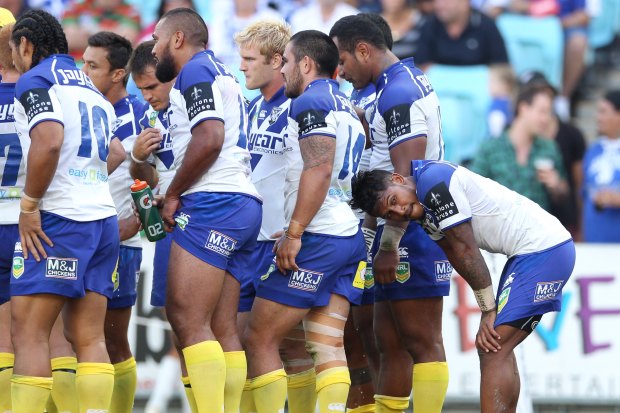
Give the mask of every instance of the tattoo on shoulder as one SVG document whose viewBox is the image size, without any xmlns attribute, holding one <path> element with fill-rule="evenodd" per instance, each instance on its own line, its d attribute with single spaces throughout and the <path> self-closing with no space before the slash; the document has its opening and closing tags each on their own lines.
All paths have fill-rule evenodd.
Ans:
<svg viewBox="0 0 620 413">
<path fill-rule="evenodd" d="M 305 170 L 313 168 L 329 162 L 333 162 L 335 153 L 336 143 L 335 139 L 332 137 L 321 135 L 313 135 L 305 138 L 299 141 L 300 149 L 304 164 L 303 170 Z"/>
</svg>

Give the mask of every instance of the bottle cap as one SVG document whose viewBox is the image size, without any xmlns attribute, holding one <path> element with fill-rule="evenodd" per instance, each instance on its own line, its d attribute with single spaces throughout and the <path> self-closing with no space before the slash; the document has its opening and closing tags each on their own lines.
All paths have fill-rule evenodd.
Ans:
<svg viewBox="0 0 620 413">
<path fill-rule="evenodd" d="M 130 188 L 132 192 L 137 192 L 145 189 L 149 186 L 148 185 L 145 181 L 140 181 L 142 180 L 135 179 L 134 184 L 132 184 Z"/>
</svg>

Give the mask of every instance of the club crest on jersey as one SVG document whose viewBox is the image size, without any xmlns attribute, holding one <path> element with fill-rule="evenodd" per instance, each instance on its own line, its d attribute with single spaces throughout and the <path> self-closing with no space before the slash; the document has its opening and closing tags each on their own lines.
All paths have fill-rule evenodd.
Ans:
<svg viewBox="0 0 620 413">
<path fill-rule="evenodd" d="M 220 232 L 214 230 L 210 230 L 207 241 L 204 247 L 218 254 L 228 257 L 234 252 L 237 242 L 237 241 L 230 237 Z"/>
<path fill-rule="evenodd" d="M 28 117 L 29 122 L 39 114 L 47 112 L 53 112 L 53 105 L 48 90 L 44 88 L 35 88 L 23 93 L 19 99 Z"/>
<path fill-rule="evenodd" d="M 306 134 L 317 128 L 323 128 L 327 126 L 325 113 L 321 111 L 310 109 L 312 110 L 303 111 L 297 115 L 296 120 L 299 125 L 299 135 L 301 136 Z"/>
<path fill-rule="evenodd" d="M 444 260 L 440 261 L 434 261 L 435 267 L 436 281 L 441 282 L 450 281 L 453 270 L 452 266 L 448 260 Z"/>
<path fill-rule="evenodd" d="M 441 221 L 459 213 L 458 208 L 445 182 L 441 182 L 434 186 L 427 194 L 424 200 L 424 204 L 433 212 L 437 219 L 437 221 Z"/>
<path fill-rule="evenodd" d="M 201 82 L 185 90 L 184 94 L 188 116 L 190 121 L 194 119 L 199 114 L 204 111 L 215 110 L 213 90 L 212 90 L 212 82 Z"/>
<path fill-rule="evenodd" d="M 410 276 L 410 266 L 409 262 L 402 262 L 397 265 L 396 270 L 396 281 L 402 284 L 409 280 Z"/>
<path fill-rule="evenodd" d="M 514 281 L 514 277 L 515 273 L 513 271 L 507 278 L 502 287 L 502 289 L 504 289 L 510 285 Z"/>
<path fill-rule="evenodd" d="M 77 276 L 78 262 L 77 258 L 68 258 L 48 257 L 46 260 L 46 270 L 45 277 L 50 278 L 55 278 L 67 280 L 77 280 Z"/>
<path fill-rule="evenodd" d="M 410 106 L 407 104 L 401 104 L 392 107 L 382 114 L 386 124 L 386 128 L 388 144 L 391 144 L 394 140 L 403 135 L 405 135 L 411 132 L 410 111 Z"/>
<path fill-rule="evenodd" d="M 176 218 L 175 216 L 175 221 L 179 228 L 184 231 L 187 225 L 189 224 L 190 216 L 184 212 L 181 212 Z"/>
<path fill-rule="evenodd" d="M 274 107 L 271 112 L 268 121 L 269 125 L 271 125 L 275 123 L 280 115 L 283 111 L 284 110 L 280 107 Z"/>
<path fill-rule="evenodd" d="M 316 272 L 300 268 L 299 270 L 293 271 L 291 273 L 288 284 L 288 287 L 310 292 L 314 292 L 318 291 L 318 287 L 323 277 L 323 273 Z"/>
<path fill-rule="evenodd" d="M 149 119 L 149 123 L 148 121 L 150 128 L 155 127 L 158 115 L 159 112 L 155 111 L 154 111 L 150 114 Z"/>
</svg>

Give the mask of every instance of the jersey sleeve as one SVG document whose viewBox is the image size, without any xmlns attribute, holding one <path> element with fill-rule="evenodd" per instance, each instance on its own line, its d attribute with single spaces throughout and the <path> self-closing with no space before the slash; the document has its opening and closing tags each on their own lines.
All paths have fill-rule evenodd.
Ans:
<svg viewBox="0 0 620 413">
<path fill-rule="evenodd" d="M 420 200 L 424 205 L 434 216 L 434 220 L 441 231 L 444 231 L 452 227 L 468 221 L 472 219 L 471 209 L 462 183 L 459 176 L 453 166 L 442 164 L 436 164 L 430 166 L 420 175 L 418 183 L 418 192 Z"/>
<path fill-rule="evenodd" d="M 390 150 L 399 144 L 408 140 L 428 136 L 428 125 L 426 121 L 426 116 L 419 104 L 420 100 L 424 98 L 423 85 L 417 81 L 413 81 L 408 85 L 390 84 L 384 91 L 378 104 L 378 111 L 384 120 L 387 136 L 388 145 Z M 422 73 L 423 79 L 426 83 L 426 78 Z"/>
<path fill-rule="evenodd" d="M 336 138 L 336 133 L 337 125 L 332 112 L 336 107 L 331 106 L 327 100 L 311 94 L 305 94 L 295 101 L 294 109 L 292 106 L 290 116 L 298 126 L 298 140 L 315 135 L 322 135 Z"/>
<path fill-rule="evenodd" d="M 191 130 L 203 121 L 215 119 L 224 122 L 224 106 L 221 92 L 217 83 L 214 75 L 206 66 L 190 62 L 184 70 L 178 84 L 186 108 Z"/>
<path fill-rule="evenodd" d="M 23 108 L 27 118 L 28 130 L 31 131 L 38 123 L 46 121 L 54 121 L 64 125 L 64 114 L 59 100 L 51 83 L 44 78 L 39 76 L 29 77 L 24 76 L 18 83 L 16 89 L 16 97 Z"/>
</svg>

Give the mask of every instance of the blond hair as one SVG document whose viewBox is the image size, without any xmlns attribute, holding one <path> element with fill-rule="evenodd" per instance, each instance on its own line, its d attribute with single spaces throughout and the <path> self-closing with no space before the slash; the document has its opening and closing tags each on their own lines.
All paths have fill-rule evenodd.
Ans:
<svg viewBox="0 0 620 413">
<path fill-rule="evenodd" d="M 292 34 L 290 26 L 282 20 L 261 20 L 247 26 L 245 29 L 235 34 L 234 39 L 239 47 L 246 46 L 258 46 L 260 53 L 268 59 L 270 59 L 276 54 L 283 55 L 286 44 L 288 43 Z"/>
<path fill-rule="evenodd" d="M 11 39 L 12 31 L 14 24 L 12 23 L 2 27 L 0 30 L 0 66 L 5 70 L 16 70 L 12 57 L 12 53 L 9 44 L 9 40 Z"/>
</svg>

